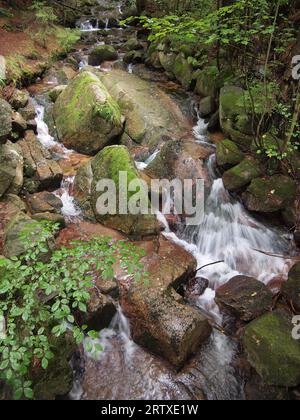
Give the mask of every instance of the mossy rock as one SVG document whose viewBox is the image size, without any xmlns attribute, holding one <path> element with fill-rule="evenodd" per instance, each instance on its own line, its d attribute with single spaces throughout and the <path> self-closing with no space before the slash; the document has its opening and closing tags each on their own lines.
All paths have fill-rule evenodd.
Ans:
<svg viewBox="0 0 300 420">
<path fill-rule="evenodd" d="M 12 109 L 11 107 L 4 99 L 0 98 L 0 143 L 4 141 L 11 134 L 12 128 Z"/>
<path fill-rule="evenodd" d="M 256 370 L 266 384 L 285 387 L 295 387 L 300 384 L 300 341 L 293 339 L 291 332 L 293 327 L 292 320 L 289 314 L 284 311 L 278 310 L 272 313 L 269 313 L 254 321 L 245 328 L 242 340 L 249 362 Z"/>
<path fill-rule="evenodd" d="M 87 71 L 83 71 L 76 78 L 72 80 L 68 86 L 59 96 L 53 108 L 53 113 L 59 138 L 66 147 L 73 149 L 81 153 L 92 155 L 113 142 L 122 133 L 124 118 L 121 113 L 120 108 L 116 101 L 112 98 L 103 84 L 95 75 Z"/>
<path fill-rule="evenodd" d="M 196 83 L 195 92 L 202 97 L 206 97 L 211 96 L 216 99 L 218 91 L 224 84 L 228 76 L 225 72 L 219 72 L 216 66 L 208 66 L 203 69 L 198 71 L 195 73 Z"/>
<path fill-rule="evenodd" d="M 124 48 L 128 51 L 132 51 L 141 50 L 143 49 L 143 45 L 142 44 L 136 37 L 132 37 L 125 43 Z"/>
<path fill-rule="evenodd" d="M 220 90 L 220 124 L 223 132 L 243 150 L 245 151 L 250 150 L 253 141 L 253 137 L 251 134 L 251 120 L 248 115 L 245 106 L 245 92 L 243 89 L 236 86 L 226 86 Z"/>
<path fill-rule="evenodd" d="M 283 210 L 294 202 L 296 195 L 296 183 L 289 177 L 281 175 L 276 175 L 271 177 L 258 179 L 254 179 L 243 196 L 244 203 L 248 210 L 256 212 L 269 213 L 277 212 Z"/>
<path fill-rule="evenodd" d="M 297 312 L 300 312 L 300 263 L 296 263 L 292 268 L 289 273 L 289 274 L 287 282 L 283 285 L 282 292 L 283 296 L 290 302 L 292 302 L 293 306 Z"/>
<path fill-rule="evenodd" d="M 146 215 L 139 214 L 134 215 L 129 212 L 126 214 L 120 214 L 119 209 L 120 199 L 127 208 L 130 200 L 136 192 L 132 192 L 127 189 L 131 181 L 140 181 L 141 179 L 127 148 L 124 146 L 112 146 L 104 148 L 91 162 L 91 167 L 93 175 L 91 186 L 91 205 L 96 219 L 101 223 L 107 226 L 118 230 L 130 236 L 137 237 L 152 236 L 159 233 L 159 227 L 155 216 L 150 214 Z M 106 178 L 113 181 L 116 188 L 117 197 L 116 198 L 116 214 L 100 214 L 103 206 L 99 205 L 99 199 L 102 193 L 97 191 L 98 183 Z M 124 186 L 120 185 L 119 172 L 125 172 L 127 176 L 127 185 L 124 181 Z M 143 199 L 148 201 L 148 195 L 147 190 Z M 124 173 L 122 179 L 124 180 Z"/>
<path fill-rule="evenodd" d="M 102 64 L 103 62 L 108 61 L 116 61 L 118 58 L 118 54 L 114 47 L 109 45 L 101 45 L 96 47 L 91 51 L 91 52 L 88 58 L 88 64 L 94 66 L 98 66 Z"/>
<path fill-rule="evenodd" d="M 175 53 L 171 53 L 159 52 L 159 59 L 162 66 L 168 74 L 169 74 L 174 77 L 174 75 L 173 71 L 176 59 L 176 55 Z"/>
<path fill-rule="evenodd" d="M 61 85 L 54 87 L 49 93 L 49 97 L 54 104 L 58 98 L 63 91 L 67 88 L 67 85 Z"/>
<path fill-rule="evenodd" d="M 238 165 L 230 169 L 223 174 L 223 179 L 224 185 L 226 189 L 232 192 L 237 191 L 247 186 L 253 179 L 257 178 L 263 174 L 263 171 L 258 160 L 251 158 L 246 158 Z"/>
<path fill-rule="evenodd" d="M 68 334 L 64 337 L 56 338 L 52 338 L 51 343 L 51 349 L 55 357 L 49 362 L 49 365 L 46 371 L 40 370 L 37 374 L 33 375 L 33 384 L 34 396 L 36 400 L 54 400 L 58 397 L 66 397 L 72 389 L 74 379 L 73 374 L 73 370 L 70 364 L 70 361 L 76 349 L 76 345 L 74 340 L 70 334 Z"/>
<path fill-rule="evenodd" d="M 24 161 L 21 148 L 16 144 L 9 142 L 5 143 L 7 144 L 0 145 L 0 198 L 5 194 L 11 193 L 13 194 L 17 194 L 20 192 L 23 185 L 23 175 Z"/>
<path fill-rule="evenodd" d="M 180 54 L 176 57 L 172 71 L 175 77 L 181 84 L 184 88 L 188 90 L 191 88 L 193 79 L 193 68 L 185 58 L 183 54 Z"/>
<path fill-rule="evenodd" d="M 236 165 L 240 163 L 244 160 L 244 155 L 235 143 L 230 140 L 226 139 L 221 141 L 217 143 L 216 157 L 218 166 L 224 170 L 229 169 Z"/>
</svg>

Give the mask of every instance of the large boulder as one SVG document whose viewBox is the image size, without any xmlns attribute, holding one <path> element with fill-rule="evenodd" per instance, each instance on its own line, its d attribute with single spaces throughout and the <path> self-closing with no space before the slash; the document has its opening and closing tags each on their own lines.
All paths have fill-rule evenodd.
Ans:
<svg viewBox="0 0 300 420">
<path fill-rule="evenodd" d="M 89 217 L 92 213 L 97 221 L 107 226 L 118 230 L 130 236 L 141 237 L 155 235 L 160 231 L 155 216 L 150 214 L 146 215 L 139 214 L 135 215 L 131 214 L 119 214 L 119 197 L 127 196 L 126 206 L 129 200 L 135 193 L 128 191 L 128 186 L 131 181 L 141 180 L 140 176 L 130 155 L 126 146 L 109 146 L 100 152 L 77 173 L 75 180 L 74 191 L 75 197 L 83 210 L 86 211 Z M 99 214 L 98 201 L 102 193 L 97 191 L 97 186 L 100 181 L 106 179 L 113 180 L 116 187 L 117 199 L 117 214 L 114 215 L 110 214 L 105 215 Z M 121 188 L 119 180 L 119 172 L 127 172 L 127 187 L 125 184 L 125 189 Z"/>
<path fill-rule="evenodd" d="M 156 179 L 167 179 L 172 180 L 176 178 L 183 180 L 188 179 L 202 179 L 206 180 L 209 178 L 204 161 L 213 153 L 212 150 L 189 140 L 179 140 L 177 141 L 168 141 L 163 145 L 159 154 L 148 166 L 146 171 L 149 176 Z"/>
<path fill-rule="evenodd" d="M 146 250 L 146 257 L 142 260 L 146 270 L 149 274 L 149 284 L 147 285 L 142 282 L 128 284 L 121 287 L 121 304 L 126 316 L 130 319 L 132 336 L 135 341 L 157 355 L 162 356 L 177 368 L 182 367 L 184 363 L 210 335 L 211 329 L 208 322 L 197 309 L 185 305 L 183 299 L 175 291 L 193 275 L 196 267 L 196 262 L 192 256 L 180 247 L 161 238 L 158 246 L 154 243 L 136 244 Z"/>
<path fill-rule="evenodd" d="M 243 195 L 243 201 L 248 210 L 256 212 L 269 213 L 277 212 L 283 210 L 294 202 L 296 195 L 296 183 L 289 177 L 281 175 L 277 175 L 271 177 L 254 179 L 251 184 Z"/>
<path fill-rule="evenodd" d="M 50 153 L 38 140 L 32 131 L 26 132 L 25 139 L 17 143 L 21 147 L 24 160 L 24 187 L 27 192 L 32 193 L 48 189 L 55 190 L 59 188 L 63 177 L 62 169 L 61 168 L 57 161 L 53 160 Z"/>
<path fill-rule="evenodd" d="M 187 131 L 191 130 L 190 122 L 186 118 L 175 102 L 154 84 L 129 73 L 119 70 L 114 70 L 108 73 L 97 72 L 97 74 L 110 93 L 119 104 L 126 118 L 125 132 L 134 142 L 146 146 L 154 151 L 158 144 L 164 141 L 172 139 L 178 139 L 185 135 Z"/>
<path fill-rule="evenodd" d="M 84 71 L 71 81 L 67 88 L 60 94 L 53 108 L 53 113 L 59 138 L 65 146 L 84 154 L 93 155 L 114 141 L 122 133 L 124 120 L 119 107 L 115 100 L 112 98 L 105 87 L 95 75 L 87 71 Z"/>
<path fill-rule="evenodd" d="M 89 55 L 88 60 L 88 64 L 92 66 L 98 66 L 107 61 L 116 61 L 118 58 L 118 54 L 114 47 L 110 45 L 99 45 L 101 46 L 96 46 L 91 52 Z"/>
<path fill-rule="evenodd" d="M 294 308 L 297 312 L 300 312 L 300 263 L 296 263 L 292 268 L 289 273 L 288 279 L 286 283 L 283 285 L 282 292 L 283 296 L 290 302 L 291 302 Z"/>
<path fill-rule="evenodd" d="M 271 309 L 272 306 L 273 296 L 270 290 L 261 282 L 252 278 L 244 276 L 236 276 L 224 285 L 217 289 L 216 296 L 216 301 L 219 306 L 240 319 L 244 321 L 250 321 L 260 316 Z"/>
<path fill-rule="evenodd" d="M 253 179 L 260 177 L 263 173 L 263 169 L 260 164 L 258 160 L 251 158 L 246 158 L 239 164 L 230 169 L 223 174 L 223 179 L 224 185 L 226 189 L 232 192 L 237 191 L 245 187 L 250 184 Z"/>
<path fill-rule="evenodd" d="M 295 340 L 292 336 L 291 332 L 293 326 L 291 316 L 284 311 L 279 310 L 264 315 L 251 323 L 246 327 L 242 338 L 243 344 L 250 363 L 262 378 L 266 384 L 285 387 L 295 387 L 300 384 L 300 341 Z"/>
<path fill-rule="evenodd" d="M 10 105 L 4 99 L 0 98 L 0 143 L 4 141 L 10 136 L 12 129 L 12 109 Z"/>
<path fill-rule="evenodd" d="M 21 147 L 17 145 L 10 142 L 8 142 L 5 144 L 0 146 L 0 198 L 7 193 L 18 194 L 23 186 L 23 162 L 24 164 Z"/>
<path fill-rule="evenodd" d="M 224 82 L 228 76 L 227 74 L 218 71 L 217 66 L 208 66 L 203 69 L 198 71 L 197 71 L 194 77 L 196 77 L 196 81 L 195 92 L 199 95 L 203 97 L 210 97 L 217 98 L 218 94 L 218 90 L 224 85 Z"/>
<path fill-rule="evenodd" d="M 185 58 L 183 54 L 179 54 L 176 58 L 174 64 L 174 68 L 173 66 L 172 72 L 177 80 L 178 80 L 185 89 L 189 90 L 191 87 L 193 79 L 193 68 L 189 63 L 187 59 Z"/>
<path fill-rule="evenodd" d="M 222 169 L 227 170 L 241 163 L 244 159 L 244 155 L 234 142 L 230 140 L 226 139 L 217 143 L 217 147 L 216 154 L 217 165 Z"/>
<path fill-rule="evenodd" d="M 253 141 L 251 117 L 248 114 L 245 105 L 245 91 L 241 88 L 234 86 L 226 86 L 221 89 L 220 98 L 220 122 L 223 132 L 243 150 L 250 150 Z"/>
<path fill-rule="evenodd" d="M 6 228 L 11 221 L 18 215 L 25 214 L 26 210 L 26 206 L 24 202 L 18 196 L 11 194 L 7 194 L 0 202 L 0 255 L 3 254 L 3 249 L 5 241 L 5 234 Z"/>
<path fill-rule="evenodd" d="M 60 213 L 63 206 L 63 204 L 60 198 L 49 192 L 45 191 L 38 193 L 34 194 L 27 197 L 27 202 L 30 210 L 32 214 L 39 213 L 46 213 L 44 212 L 53 213 Z"/>
</svg>

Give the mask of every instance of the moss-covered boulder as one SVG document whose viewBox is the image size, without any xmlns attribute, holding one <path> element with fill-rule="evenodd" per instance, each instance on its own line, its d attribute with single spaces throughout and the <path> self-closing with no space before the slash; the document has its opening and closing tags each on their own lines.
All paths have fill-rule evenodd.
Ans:
<svg viewBox="0 0 300 420">
<path fill-rule="evenodd" d="M 7 137 L 11 134 L 12 128 L 12 109 L 11 107 L 4 99 L 0 98 L 0 143 L 6 140 Z"/>
<path fill-rule="evenodd" d="M 129 64 L 131 63 L 134 64 L 142 63 L 144 61 L 145 57 L 144 52 L 142 51 L 135 51 L 135 50 L 126 53 L 123 58 L 124 63 Z"/>
<path fill-rule="evenodd" d="M 208 117 L 214 113 L 215 113 L 216 109 L 216 103 L 213 97 L 211 96 L 209 96 L 202 99 L 199 104 L 199 113 L 202 118 L 204 118 Z"/>
<path fill-rule="evenodd" d="M 220 73 L 217 68 L 218 67 L 211 65 L 213 66 L 208 66 L 201 70 L 197 71 L 195 75 L 196 79 L 196 83 L 195 92 L 199 95 L 203 97 L 212 96 L 210 97 L 216 98 L 219 89 L 223 86 L 227 76 L 225 73 Z"/>
<path fill-rule="evenodd" d="M 23 170 L 24 162 L 21 149 L 18 145 L 8 142 L 0 146 L 0 198 L 7 193 L 18 194 L 23 186 Z"/>
<path fill-rule="evenodd" d="M 231 168 L 236 165 L 240 163 L 244 160 L 244 155 L 235 143 L 230 140 L 226 139 L 219 142 L 218 142 L 217 146 L 216 155 L 217 163 L 220 168 L 225 170 Z"/>
<path fill-rule="evenodd" d="M 21 108 L 25 108 L 27 105 L 29 101 L 29 93 L 25 91 L 20 91 L 22 90 L 15 89 L 9 101 L 10 101 L 11 106 L 16 110 L 18 110 Z"/>
<path fill-rule="evenodd" d="M 283 210 L 291 204 L 292 204 L 296 196 L 296 183 L 289 177 L 281 175 L 276 175 L 271 177 L 265 178 L 254 179 L 251 184 L 243 195 L 243 201 L 248 210 L 256 212 L 269 213 L 277 212 Z"/>
<path fill-rule="evenodd" d="M 245 91 L 239 87 L 233 86 L 226 86 L 220 90 L 220 124 L 223 131 L 227 136 L 242 148 L 242 150 L 250 150 L 253 140 L 253 136 L 251 135 L 252 127 L 251 117 L 247 113 L 245 105 Z"/>
<path fill-rule="evenodd" d="M 163 51 L 159 51 L 158 55 L 159 57 L 160 62 L 162 66 L 168 74 L 172 77 L 174 77 L 174 75 L 173 71 L 176 59 L 176 54 L 174 53 L 167 53 Z"/>
<path fill-rule="evenodd" d="M 294 387 L 300 384 L 300 341 L 294 340 L 291 333 L 293 326 L 291 316 L 286 312 L 278 310 L 267 314 L 249 324 L 245 329 L 242 339 L 246 354 L 250 363 L 262 378 L 266 384 L 285 387 Z"/>
<path fill-rule="evenodd" d="M 160 229 L 155 216 L 150 214 L 132 214 L 127 210 L 129 201 L 137 191 L 131 192 L 128 188 L 131 181 L 141 181 L 140 176 L 130 155 L 126 146 L 111 146 L 105 148 L 94 157 L 89 164 L 85 166 L 84 170 L 79 171 L 75 179 L 75 197 L 81 207 L 89 216 L 93 213 L 94 218 L 99 222 L 106 226 L 113 228 L 133 237 L 141 237 L 152 236 L 158 234 Z M 104 179 L 108 179 L 113 181 L 116 188 L 116 214 L 103 214 L 103 204 L 99 204 L 103 191 L 98 191 L 98 185 Z M 124 203 L 125 209 L 122 211 L 129 214 L 120 214 L 120 199 Z M 148 196 L 146 193 L 143 199 L 148 201 Z M 120 179 L 120 172 L 124 172 L 123 173 Z M 121 184 L 124 180 L 124 185 Z M 126 175 L 127 181 L 125 179 Z"/>
<path fill-rule="evenodd" d="M 56 102 L 53 109 L 53 113 L 59 137 L 66 147 L 73 149 L 81 153 L 92 155 L 113 142 L 122 133 L 124 119 L 118 105 L 110 95 L 105 87 L 97 77 L 88 71 L 84 71 L 71 81 L 67 88 L 61 93 Z"/>
<path fill-rule="evenodd" d="M 246 158 L 238 165 L 230 169 L 223 174 L 223 179 L 224 185 L 226 189 L 232 192 L 237 191 L 247 186 L 253 179 L 257 178 L 263 174 L 263 171 L 258 161 L 252 158 Z"/>
<path fill-rule="evenodd" d="M 131 37 L 125 44 L 124 47 L 127 51 L 142 50 L 144 48 L 142 43 L 135 37 Z"/>
<path fill-rule="evenodd" d="M 169 139 L 174 139 L 183 137 L 191 128 L 189 122 L 183 113 L 179 108 L 177 103 L 168 96 L 155 84 L 141 78 L 133 74 L 119 70 L 114 70 L 107 73 L 94 70 L 94 71 L 106 87 L 112 96 L 118 103 L 122 111 L 126 118 L 125 131 L 128 137 L 136 143 L 146 146 L 153 152 L 157 148 L 158 144 Z"/>
<path fill-rule="evenodd" d="M 118 54 L 114 47 L 110 45 L 99 45 L 93 49 L 89 55 L 88 60 L 88 64 L 92 66 L 98 66 L 102 64 L 103 62 L 108 61 L 116 61 L 118 58 Z"/>
<path fill-rule="evenodd" d="M 289 273 L 288 279 L 286 283 L 283 285 L 282 292 L 283 296 L 290 302 L 293 304 L 294 309 L 298 312 L 300 312 L 300 263 L 296 263 L 292 268 Z"/>
<path fill-rule="evenodd" d="M 189 63 L 187 59 L 185 58 L 183 54 L 180 54 L 176 57 L 172 71 L 175 77 L 181 84 L 185 89 L 189 90 L 191 87 L 193 79 L 193 68 Z"/>
<path fill-rule="evenodd" d="M 250 321 L 260 316 L 271 309 L 273 300 L 273 296 L 270 290 L 261 282 L 253 278 L 242 276 L 236 276 L 224 285 L 217 289 L 216 296 L 216 301 L 219 306 L 226 311 L 244 321 Z"/>
</svg>

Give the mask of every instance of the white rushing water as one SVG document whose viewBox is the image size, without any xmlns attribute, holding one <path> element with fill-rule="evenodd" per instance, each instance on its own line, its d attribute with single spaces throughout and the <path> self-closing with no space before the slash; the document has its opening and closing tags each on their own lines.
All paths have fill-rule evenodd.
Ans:
<svg viewBox="0 0 300 420">
<path fill-rule="evenodd" d="M 71 194 L 72 188 L 74 181 L 75 177 L 65 177 L 62 182 L 61 187 L 59 190 L 54 193 L 56 196 L 60 198 L 63 204 L 62 210 L 61 211 L 63 215 L 67 218 L 79 217 L 81 215 L 81 211 L 77 205 L 76 204 L 74 198 Z"/>
<path fill-rule="evenodd" d="M 155 158 L 159 155 L 160 151 L 158 148 L 145 162 L 140 162 L 136 161 L 135 163 L 137 168 L 138 169 L 142 171 L 146 169 L 150 164 L 151 163 L 155 160 Z"/>
</svg>

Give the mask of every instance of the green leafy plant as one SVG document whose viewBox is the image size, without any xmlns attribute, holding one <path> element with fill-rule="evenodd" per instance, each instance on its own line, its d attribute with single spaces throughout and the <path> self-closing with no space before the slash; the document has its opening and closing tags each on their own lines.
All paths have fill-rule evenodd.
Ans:
<svg viewBox="0 0 300 420">
<path fill-rule="evenodd" d="M 75 44 L 80 40 L 81 35 L 79 30 L 72 29 L 66 28 L 57 28 L 55 31 L 55 35 L 61 48 L 65 53 L 69 52 L 74 45 Z"/>
<path fill-rule="evenodd" d="M 77 343 L 81 343 L 84 338 L 85 326 L 81 327 L 76 324 L 76 311 L 86 312 L 90 295 L 89 290 L 94 287 L 94 278 L 110 279 L 114 278 L 114 267 L 116 263 L 123 269 L 125 273 L 137 281 L 143 277 L 143 267 L 140 261 L 143 253 L 130 243 L 123 241 L 114 241 L 109 238 L 95 238 L 88 242 L 74 242 L 70 244 L 70 248 L 63 247 L 56 250 L 49 256 L 49 242 L 59 226 L 47 223 L 40 232 L 38 242 L 32 230 L 22 232 L 21 238 L 27 248 L 26 254 L 9 259 L 0 258 L 0 375 L 14 391 L 14 397 L 18 399 L 23 397 L 34 398 L 30 372 L 33 361 L 39 360 L 43 369 L 47 369 L 49 362 L 53 357 L 53 350 L 51 346 L 51 338 L 63 336 L 67 331 L 71 331 Z M 89 337 L 93 337 L 93 332 L 89 332 Z"/>
</svg>

